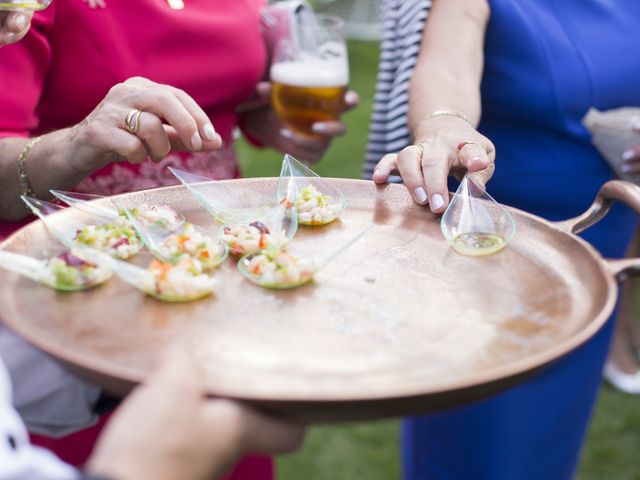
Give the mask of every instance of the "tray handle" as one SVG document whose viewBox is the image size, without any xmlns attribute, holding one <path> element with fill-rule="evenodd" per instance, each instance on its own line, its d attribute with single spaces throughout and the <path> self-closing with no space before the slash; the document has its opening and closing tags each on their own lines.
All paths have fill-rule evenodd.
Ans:
<svg viewBox="0 0 640 480">
<path fill-rule="evenodd" d="M 574 218 L 555 223 L 558 227 L 567 232 L 576 234 L 582 232 L 602 219 L 608 212 L 615 201 L 622 201 L 640 214 L 640 187 L 632 183 L 620 180 L 612 180 L 605 183 L 600 189 L 594 202 L 586 212 Z M 632 276 L 640 276 L 640 259 L 636 258 L 631 259 L 611 260 L 607 260 L 609 268 L 619 281 L 623 281 Z"/>
</svg>

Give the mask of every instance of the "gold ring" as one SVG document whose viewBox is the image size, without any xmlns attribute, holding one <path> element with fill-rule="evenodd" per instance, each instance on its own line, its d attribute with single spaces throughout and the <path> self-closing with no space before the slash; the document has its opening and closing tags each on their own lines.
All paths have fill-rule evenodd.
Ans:
<svg viewBox="0 0 640 480">
<path fill-rule="evenodd" d="M 467 146 L 468 145 L 477 145 L 482 148 L 482 144 L 481 146 L 478 142 L 470 141 L 464 141 L 458 144 L 456 149 L 458 153 L 459 154 L 463 148 Z"/>
<path fill-rule="evenodd" d="M 139 132 L 140 128 L 140 116 L 142 112 L 137 109 L 132 109 L 127 115 L 125 121 L 125 127 L 128 132 L 135 135 Z"/>
</svg>

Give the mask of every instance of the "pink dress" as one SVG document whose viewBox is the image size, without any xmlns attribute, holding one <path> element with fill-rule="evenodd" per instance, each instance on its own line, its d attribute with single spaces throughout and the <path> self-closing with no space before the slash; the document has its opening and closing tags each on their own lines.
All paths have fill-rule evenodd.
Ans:
<svg viewBox="0 0 640 480">
<path fill-rule="evenodd" d="M 31 31 L 23 41 L 0 49 L 0 136 L 31 136 L 74 125 L 83 120 L 102 100 L 112 86 L 136 75 L 183 89 L 194 98 L 210 117 L 225 146 L 220 152 L 170 155 L 158 163 L 146 162 L 138 166 L 125 163 L 112 164 L 93 174 L 78 185 L 77 190 L 106 195 L 177 183 L 165 167 L 169 165 L 219 179 L 237 177 L 239 173 L 232 147 L 232 132 L 237 123 L 236 107 L 251 97 L 256 84 L 266 72 L 266 51 L 260 29 L 260 11 L 266 0 L 185 0 L 184 10 L 172 10 L 166 0 L 108 0 L 106 9 L 92 9 L 82 0 L 54 0 L 49 8 L 35 15 Z M 246 473 L 237 478 L 257 479 L 271 478 L 272 463 L 261 460 L 239 468 Z M 0 240 L 20 224 L 0 222 Z M 74 450 L 69 458 L 80 463 L 86 455 Z M 87 444 L 87 437 L 80 442 Z"/>
</svg>

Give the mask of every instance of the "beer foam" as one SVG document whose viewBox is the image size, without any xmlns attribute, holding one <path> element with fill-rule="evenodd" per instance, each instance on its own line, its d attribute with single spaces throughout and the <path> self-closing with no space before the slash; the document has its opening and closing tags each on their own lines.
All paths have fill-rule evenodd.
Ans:
<svg viewBox="0 0 640 480">
<path fill-rule="evenodd" d="M 349 73 L 344 61 L 339 59 L 333 60 L 329 60 L 313 59 L 315 60 L 283 62 L 274 64 L 271 68 L 271 80 L 283 84 L 304 87 L 328 87 L 347 86 L 349 79 Z"/>
</svg>

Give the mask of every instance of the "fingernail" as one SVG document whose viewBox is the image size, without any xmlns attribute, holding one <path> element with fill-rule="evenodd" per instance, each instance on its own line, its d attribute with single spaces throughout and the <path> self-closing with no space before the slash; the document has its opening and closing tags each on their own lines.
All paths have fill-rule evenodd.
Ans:
<svg viewBox="0 0 640 480">
<path fill-rule="evenodd" d="M 633 129 L 638 130 L 640 130 L 640 117 L 636 117 L 638 116 L 631 118 L 631 124 Z"/>
<path fill-rule="evenodd" d="M 324 123 L 314 123 L 312 126 L 312 132 L 321 134 L 326 133 L 328 129 L 326 124 Z"/>
<path fill-rule="evenodd" d="M 438 209 L 444 205 L 444 201 L 443 197 L 439 194 L 434 194 L 431 198 L 431 205 L 433 210 Z"/>
<path fill-rule="evenodd" d="M 357 103 L 358 99 L 358 95 L 354 92 L 352 91 L 348 91 L 345 95 L 345 102 L 348 104 L 353 104 Z"/>
<path fill-rule="evenodd" d="M 414 197 L 417 202 L 421 204 L 425 203 L 427 199 L 427 195 L 425 191 L 422 187 L 419 187 L 414 190 Z"/>
<path fill-rule="evenodd" d="M 191 146 L 193 150 L 201 150 L 202 146 L 202 140 L 198 132 L 195 132 L 191 138 Z"/>
<path fill-rule="evenodd" d="M 20 31 L 22 31 L 26 28 L 27 24 L 27 21 L 24 15 L 17 15 L 15 18 L 15 22 L 18 27 Z"/>
<path fill-rule="evenodd" d="M 206 140 L 211 141 L 215 140 L 216 137 L 216 133 L 214 128 L 212 124 L 210 123 L 206 123 L 203 128 L 204 136 Z"/>
<path fill-rule="evenodd" d="M 620 168 L 621 172 L 626 173 L 627 173 L 631 170 L 631 166 L 624 164 L 620 166 Z"/>
<path fill-rule="evenodd" d="M 625 150 L 627 151 L 623 152 L 622 157 L 623 161 L 627 161 L 634 157 L 636 154 L 637 153 L 633 150 Z"/>
</svg>

